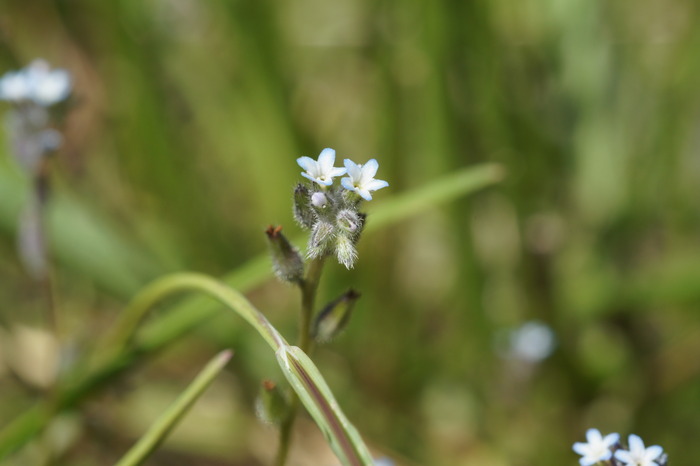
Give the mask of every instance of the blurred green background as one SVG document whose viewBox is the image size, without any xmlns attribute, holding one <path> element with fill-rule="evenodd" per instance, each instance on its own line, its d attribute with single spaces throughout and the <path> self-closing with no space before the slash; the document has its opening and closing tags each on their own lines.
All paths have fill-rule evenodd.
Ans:
<svg viewBox="0 0 700 466">
<path fill-rule="evenodd" d="M 576 465 L 571 443 L 582 440 L 587 427 L 640 435 L 649 444 L 663 445 L 674 466 L 696 465 L 700 454 L 700 213 L 700 3 L 679 0 L 626 2 L 588 0 L 394 1 L 0 0 L 0 72 L 21 68 L 39 56 L 74 75 L 74 105 L 64 121 L 65 143 L 52 162 L 53 197 L 49 214 L 65 362 L 89 349 L 141 285 L 166 272 L 188 270 L 221 276 L 265 251 L 264 227 L 279 223 L 294 236 L 290 191 L 300 178 L 295 158 L 333 147 L 341 158 L 380 160 L 378 177 L 391 183 L 366 206 L 378 203 L 483 161 L 501 163 L 508 174 L 502 183 L 364 237 L 357 266 L 349 272 L 331 261 L 321 287 L 321 301 L 330 300 L 351 285 L 363 293 L 348 331 L 314 357 L 346 412 L 371 446 L 403 465 Z M 152 461 L 153 465 L 267 465 L 275 430 L 256 421 L 253 404 L 261 378 L 280 379 L 272 354 L 242 322 L 227 315 L 209 320 L 54 422 L 42 438 L 22 450 L 9 464 L 104 465 L 116 460 L 219 348 L 234 348 L 233 362 Z M 0 428 L 31 406 L 50 381 L 57 347 L 46 329 L 44 294 L 23 270 L 15 249 L 17 218 L 28 193 L 28 183 L 12 159 L 3 134 L 0 167 Z M 499 336 L 533 319 L 548 324 L 557 337 L 551 357 L 533 364 L 498 352 Z M 269 279 L 247 295 L 290 340 L 294 335 L 299 296 L 288 286 Z M 295 464 L 334 464 L 310 421 L 300 423 Z"/>
</svg>

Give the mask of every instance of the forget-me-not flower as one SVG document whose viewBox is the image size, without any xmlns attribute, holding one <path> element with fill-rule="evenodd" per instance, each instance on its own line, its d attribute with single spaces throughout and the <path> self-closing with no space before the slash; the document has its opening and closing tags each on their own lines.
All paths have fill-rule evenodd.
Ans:
<svg viewBox="0 0 700 466">
<path fill-rule="evenodd" d="M 335 162 L 335 150 L 326 147 L 320 154 L 317 161 L 305 156 L 297 159 L 298 165 L 306 171 L 301 174 L 308 179 L 322 186 L 328 186 L 332 185 L 332 178 L 345 174 L 346 169 L 333 166 Z"/>
<path fill-rule="evenodd" d="M 379 166 L 376 159 L 372 159 L 363 165 L 355 163 L 349 159 L 345 159 L 344 164 L 347 170 L 348 177 L 341 178 L 341 185 L 348 190 L 356 192 L 364 199 L 368 201 L 372 199 L 370 192 L 386 187 L 390 184 L 386 181 L 380 180 L 374 178 Z"/>
<path fill-rule="evenodd" d="M 587 443 L 578 442 L 573 444 L 573 450 L 578 454 L 582 456 L 579 461 L 581 466 L 591 466 L 598 462 L 609 460 L 613 454 L 610 447 L 619 441 L 619 434 L 612 433 L 603 437 L 598 429 L 589 429 L 586 434 Z"/>
<path fill-rule="evenodd" d="M 0 78 L 0 100 L 3 100 L 11 102 L 18 102 L 29 98 L 29 84 L 26 79 L 23 71 L 15 71 L 13 72 L 8 72 Z"/>
<path fill-rule="evenodd" d="M 658 466 L 658 464 L 655 460 L 659 458 L 663 452 L 662 447 L 656 445 L 645 448 L 643 441 L 639 436 L 632 434 L 628 438 L 629 450 L 619 450 L 615 452 L 615 458 L 623 463 L 627 466 Z"/>
<path fill-rule="evenodd" d="M 0 99 L 12 102 L 32 101 L 41 106 L 50 106 L 66 99 L 71 91 L 71 77 L 67 70 L 59 69 L 51 70 L 49 65 L 45 60 L 38 59 L 33 61 L 24 69 L 6 73 L 0 80 Z"/>
</svg>

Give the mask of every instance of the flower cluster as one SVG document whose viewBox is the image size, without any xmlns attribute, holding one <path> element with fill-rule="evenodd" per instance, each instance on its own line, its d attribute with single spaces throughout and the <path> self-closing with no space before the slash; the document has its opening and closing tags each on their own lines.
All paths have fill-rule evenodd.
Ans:
<svg viewBox="0 0 700 466">
<path fill-rule="evenodd" d="M 51 70 L 47 62 L 41 59 L 36 59 L 25 68 L 21 70 L 8 72 L 0 78 L 0 99 L 14 103 L 31 102 L 40 106 L 48 107 L 64 100 L 71 94 L 71 76 L 66 70 L 60 69 Z"/>
<path fill-rule="evenodd" d="M 7 72 L 0 79 L 0 100 L 11 104 L 11 108 L 6 117 L 6 128 L 11 147 L 11 151 L 18 164 L 32 181 L 33 191 L 21 214 L 18 243 L 19 253 L 28 272 L 37 279 L 43 279 L 48 272 L 42 218 L 42 212 L 49 194 L 49 181 L 46 160 L 61 144 L 63 139 L 62 135 L 56 128 L 55 120 L 57 104 L 66 100 L 70 96 L 72 87 L 70 74 L 64 69 L 51 69 L 46 61 L 37 59 L 21 70 Z"/>
<path fill-rule="evenodd" d="M 667 466 L 668 462 L 667 455 L 663 453 L 663 448 L 657 445 L 646 447 L 639 436 L 632 434 L 628 437 L 629 448 L 625 448 L 619 441 L 620 436 L 616 433 L 612 433 L 603 437 L 598 429 L 589 429 L 586 434 L 587 443 L 579 442 L 573 444 L 573 450 L 582 457 L 578 460 L 582 466 L 591 466 L 595 464 L 602 464 L 610 466 Z"/>
<path fill-rule="evenodd" d="M 52 119 L 49 108 L 67 99 L 71 92 L 71 76 L 66 70 L 60 69 L 51 70 L 47 62 L 38 58 L 22 70 L 6 72 L 0 79 L 0 99 L 13 104 L 13 109 L 7 115 L 6 127 L 9 134 L 14 155 L 19 163 L 32 177 L 39 171 L 43 158 L 61 144 L 62 138 L 61 134 L 53 128 Z"/>
<path fill-rule="evenodd" d="M 301 175 L 312 182 L 296 186 L 294 200 L 294 213 L 296 221 L 304 228 L 311 230 L 307 254 L 308 258 L 318 258 L 334 253 L 340 263 L 349 268 L 353 266 L 357 256 L 355 246 L 364 227 L 366 215 L 358 211 L 361 200 L 372 200 L 372 192 L 388 186 L 388 182 L 374 178 L 379 166 L 374 158 L 363 164 L 358 164 L 348 159 L 344 160 L 344 168 L 335 166 L 335 150 L 326 147 L 320 154 L 317 160 L 307 157 L 297 158 L 298 165 L 305 170 Z M 341 181 L 340 186 L 333 184 L 333 178 L 347 174 Z"/>
</svg>

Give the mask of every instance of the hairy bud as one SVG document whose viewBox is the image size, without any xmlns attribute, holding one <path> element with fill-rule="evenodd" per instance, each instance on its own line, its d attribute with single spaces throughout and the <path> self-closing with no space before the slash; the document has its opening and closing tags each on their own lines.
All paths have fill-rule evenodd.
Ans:
<svg viewBox="0 0 700 466">
<path fill-rule="evenodd" d="M 265 232 L 268 239 L 268 243 L 272 259 L 274 274 L 281 280 L 293 283 L 300 283 L 303 279 L 304 265 L 302 259 L 297 251 L 281 232 L 282 226 L 275 227 L 269 226 Z"/>
<path fill-rule="evenodd" d="M 261 388 L 256 403 L 256 413 L 259 419 L 266 423 L 277 425 L 282 424 L 288 417 L 290 413 L 290 404 L 288 399 L 275 383 L 269 380 L 263 380 Z"/>
<path fill-rule="evenodd" d="M 313 227 L 315 220 L 315 216 L 313 210 L 310 205 L 310 193 L 308 188 L 302 184 L 297 184 L 294 190 L 294 219 L 302 228 L 310 229 Z"/>
<path fill-rule="evenodd" d="M 338 261 L 348 269 L 352 268 L 357 257 L 357 252 L 354 245 L 354 241 L 351 237 L 344 235 L 340 235 L 336 237 L 335 250 Z"/>
<path fill-rule="evenodd" d="M 330 223 L 323 221 L 318 221 L 313 227 L 311 235 L 307 254 L 309 258 L 317 258 L 329 253 L 331 249 L 332 241 L 335 235 L 334 228 Z"/>
<path fill-rule="evenodd" d="M 311 195 L 311 203 L 314 207 L 322 209 L 328 206 L 328 199 L 324 193 L 320 192 L 316 192 Z"/>
<path fill-rule="evenodd" d="M 350 289 L 338 298 L 331 302 L 319 313 L 314 321 L 312 329 L 312 335 L 317 342 L 326 342 L 337 336 L 345 327 L 349 321 L 353 309 L 356 302 L 359 298 L 360 294 L 354 290 Z"/>
<path fill-rule="evenodd" d="M 353 236 L 359 232 L 362 227 L 363 219 L 356 211 L 349 209 L 343 209 L 337 214 L 336 220 L 338 227 L 345 231 Z"/>
</svg>

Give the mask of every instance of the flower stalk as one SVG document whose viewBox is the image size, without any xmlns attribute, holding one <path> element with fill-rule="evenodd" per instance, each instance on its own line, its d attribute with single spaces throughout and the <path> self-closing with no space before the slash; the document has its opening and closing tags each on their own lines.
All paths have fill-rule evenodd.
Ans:
<svg viewBox="0 0 700 466">
<path fill-rule="evenodd" d="M 300 174 L 311 183 L 297 185 L 294 191 L 294 218 L 300 226 L 310 231 L 307 252 L 308 268 L 303 279 L 295 282 L 301 290 L 301 306 L 298 341 L 301 351 L 308 355 L 313 352 L 314 338 L 318 333 L 319 324 L 313 325 L 317 292 L 326 258 L 335 254 L 339 263 L 349 269 L 353 267 L 357 257 L 356 245 L 364 227 L 366 215 L 358 210 L 362 200 L 372 200 L 370 192 L 389 186 L 388 182 L 374 178 L 379 166 L 376 160 L 372 159 L 363 165 L 357 164 L 348 159 L 344 161 L 345 168 L 335 166 L 335 150 L 326 147 L 320 154 L 317 160 L 307 157 L 299 157 L 296 162 L 305 171 Z M 294 424 L 299 405 L 299 397 L 292 397 L 289 417 L 280 426 L 279 445 L 275 462 L 276 466 L 282 466 L 286 463 Z M 352 307 L 351 303 L 347 308 L 348 312 L 333 325 L 324 325 L 324 329 L 332 327 L 320 341 L 328 340 L 346 324 Z M 273 252 L 273 267 L 278 272 L 280 261 Z M 342 179 L 340 185 L 333 185 L 333 178 L 348 174 Z M 271 234 L 279 230 L 268 230 L 268 238 L 272 239 Z M 351 301 L 355 301 L 357 294 L 353 292 Z M 337 317 L 332 315 L 325 320 L 332 320 Z M 330 303 L 331 309 L 339 303 Z M 330 311 L 321 314 L 330 314 Z"/>
</svg>

